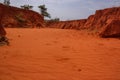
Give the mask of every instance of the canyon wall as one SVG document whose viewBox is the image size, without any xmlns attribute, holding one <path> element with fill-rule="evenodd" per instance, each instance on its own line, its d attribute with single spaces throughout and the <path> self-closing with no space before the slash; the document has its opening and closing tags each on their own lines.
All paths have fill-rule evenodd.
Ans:
<svg viewBox="0 0 120 80">
<path fill-rule="evenodd" d="M 114 7 L 112 8 L 108 8 L 101 10 L 97 10 L 94 15 L 90 15 L 88 18 L 88 19 L 73 20 L 67 21 L 51 22 L 48 21 L 46 27 L 56 28 L 65 29 L 75 29 L 79 30 L 81 29 L 85 29 L 96 32 L 96 34 L 100 35 L 102 37 L 120 37 L 120 7 Z M 0 27 L 18 27 L 22 28 L 27 27 L 31 28 L 33 27 L 37 27 L 42 28 L 40 27 L 45 27 L 44 20 L 42 16 L 38 13 L 31 10 L 26 10 L 10 6 L 6 6 L 2 4 L 0 4 Z"/>
<path fill-rule="evenodd" d="M 120 7 L 112 7 L 114 8 L 109 8 L 101 10 L 97 10 L 94 15 L 90 15 L 88 18 L 88 19 L 77 20 L 65 21 L 56 22 L 52 23 L 49 27 L 52 27 L 64 29 L 86 29 L 91 31 L 95 31 L 96 33 L 97 34 L 103 37 L 111 37 L 120 36 L 120 23 L 119 25 L 120 21 Z"/>
<path fill-rule="evenodd" d="M 10 6 L 6 6 L 2 4 L 0 4 L 0 20 L 2 24 L 3 27 L 13 27 L 11 28 L 16 27 L 44 27 L 43 23 L 44 23 L 43 17 L 38 13 L 31 10 L 27 10 L 14 7 Z"/>
<path fill-rule="evenodd" d="M 66 29 L 81 29 L 84 25 L 86 21 L 86 19 L 82 19 L 80 20 L 75 20 L 67 21 L 63 21 L 57 22 L 49 23 L 49 27 L 55 28 Z"/>
<path fill-rule="evenodd" d="M 98 29 L 105 26 L 105 25 L 110 24 L 108 23 L 112 20 L 114 20 L 118 19 L 116 20 L 120 19 L 120 7 L 115 7 L 113 8 L 109 8 L 101 10 L 97 10 L 95 13 L 95 15 L 92 15 L 88 17 L 87 21 L 84 26 L 85 28 L 89 28 L 93 29 L 97 28 Z"/>
</svg>

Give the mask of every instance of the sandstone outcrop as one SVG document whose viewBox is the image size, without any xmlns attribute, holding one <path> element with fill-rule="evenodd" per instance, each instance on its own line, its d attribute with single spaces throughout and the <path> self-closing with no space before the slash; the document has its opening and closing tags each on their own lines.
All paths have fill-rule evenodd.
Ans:
<svg viewBox="0 0 120 80">
<path fill-rule="evenodd" d="M 97 10 L 94 15 L 89 16 L 87 20 L 87 21 L 84 26 L 85 28 L 89 28 L 93 30 L 95 29 L 99 29 L 105 27 L 108 23 L 109 25 L 109 21 L 117 19 L 118 21 L 120 18 L 120 7 L 112 7 L 114 8 L 109 8 L 101 10 Z"/>
<path fill-rule="evenodd" d="M 79 29 L 83 28 L 84 25 L 86 21 L 86 19 L 80 19 L 82 20 L 78 20 L 64 21 L 56 22 L 50 23 L 49 27 L 51 27 L 63 29 Z"/>
<path fill-rule="evenodd" d="M 101 31 L 99 35 L 102 37 L 120 37 L 120 20 L 111 20 Z"/>
<path fill-rule="evenodd" d="M 68 29 L 86 29 L 94 32 L 102 37 L 120 37 L 120 7 L 112 7 L 114 8 L 109 8 L 101 10 L 97 10 L 94 15 L 90 15 L 88 18 L 88 19 L 77 20 L 65 21 L 55 22 L 50 25 L 50 26 L 54 26 L 55 28 Z"/>
<path fill-rule="evenodd" d="M 16 27 L 44 27 L 43 23 L 44 23 L 43 17 L 38 13 L 31 10 L 26 10 L 10 6 L 6 6 L 2 4 L 0 4 L 0 16 L 1 18 L 0 19 L 3 19 L 1 20 L 2 22 L 2 26 L 7 27 L 13 27 L 11 28 Z"/>
</svg>

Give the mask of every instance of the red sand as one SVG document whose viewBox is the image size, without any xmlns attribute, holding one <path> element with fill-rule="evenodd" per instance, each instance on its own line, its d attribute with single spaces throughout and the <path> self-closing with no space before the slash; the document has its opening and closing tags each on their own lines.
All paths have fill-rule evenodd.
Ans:
<svg viewBox="0 0 120 80">
<path fill-rule="evenodd" d="M 120 80 L 120 40 L 118 39 L 107 38 L 107 39 L 100 38 L 93 36 L 87 34 L 82 31 L 72 30 L 52 29 L 13 29 L 10 28 L 6 29 L 8 36 L 10 40 L 10 46 L 4 46 L 0 47 L 0 80 Z"/>
</svg>

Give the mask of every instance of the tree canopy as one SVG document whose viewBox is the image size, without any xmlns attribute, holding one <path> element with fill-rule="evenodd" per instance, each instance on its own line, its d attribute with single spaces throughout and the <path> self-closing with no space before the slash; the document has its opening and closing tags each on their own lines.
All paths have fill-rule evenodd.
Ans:
<svg viewBox="0 0 120 80">
<path fill-rule="evenodd" d="M 10 4 L 10 0 L 4 0 L 4 5 L 5 5 L 9 6 Z"/>
<path fill-rule="evenodd" d="M 24 5 L 19 7 L 23 8 L 22 9 L 30 10 L 34 7 L 33 6 L 29 5 Z"/>
<path fill-rule="evenodd" d="M 37 7 L 40 8 L 41 15 L 45 17 L 51 18 L 50 14 L 47 12 L 47 7 L 46 9 L 45 5 L 41 5 Z"/>
</svg>

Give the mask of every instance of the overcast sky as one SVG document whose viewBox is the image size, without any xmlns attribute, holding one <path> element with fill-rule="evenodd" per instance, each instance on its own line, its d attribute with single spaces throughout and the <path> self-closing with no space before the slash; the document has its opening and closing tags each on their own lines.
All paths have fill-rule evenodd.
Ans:
<svg viewBox="0 0 120 80">
<path fill-rule="evenodd" d="M 37 11 L 38 13 L 39 11 L 38 6 L 44 4 L 45 4 L 48 9 L 48 12 L 51 14 L 52 18 L 56 18 L 57 17 L 61 19 L 61 20 L 65 20 L 80 19 L 87 18 L 89 15 L 94 14 L 95 10 L 101 9 L 109 7 L 118 6 L 120 6 L 120 0 L 9 0 L 11 1 L 11 5 L 14 6 L 20 7 L 18 6 L 22 5 L 27 4 L 34 6 L 33 10 Z M 5 0 L 0 0 L 2 2 Z"/>
</svg>

